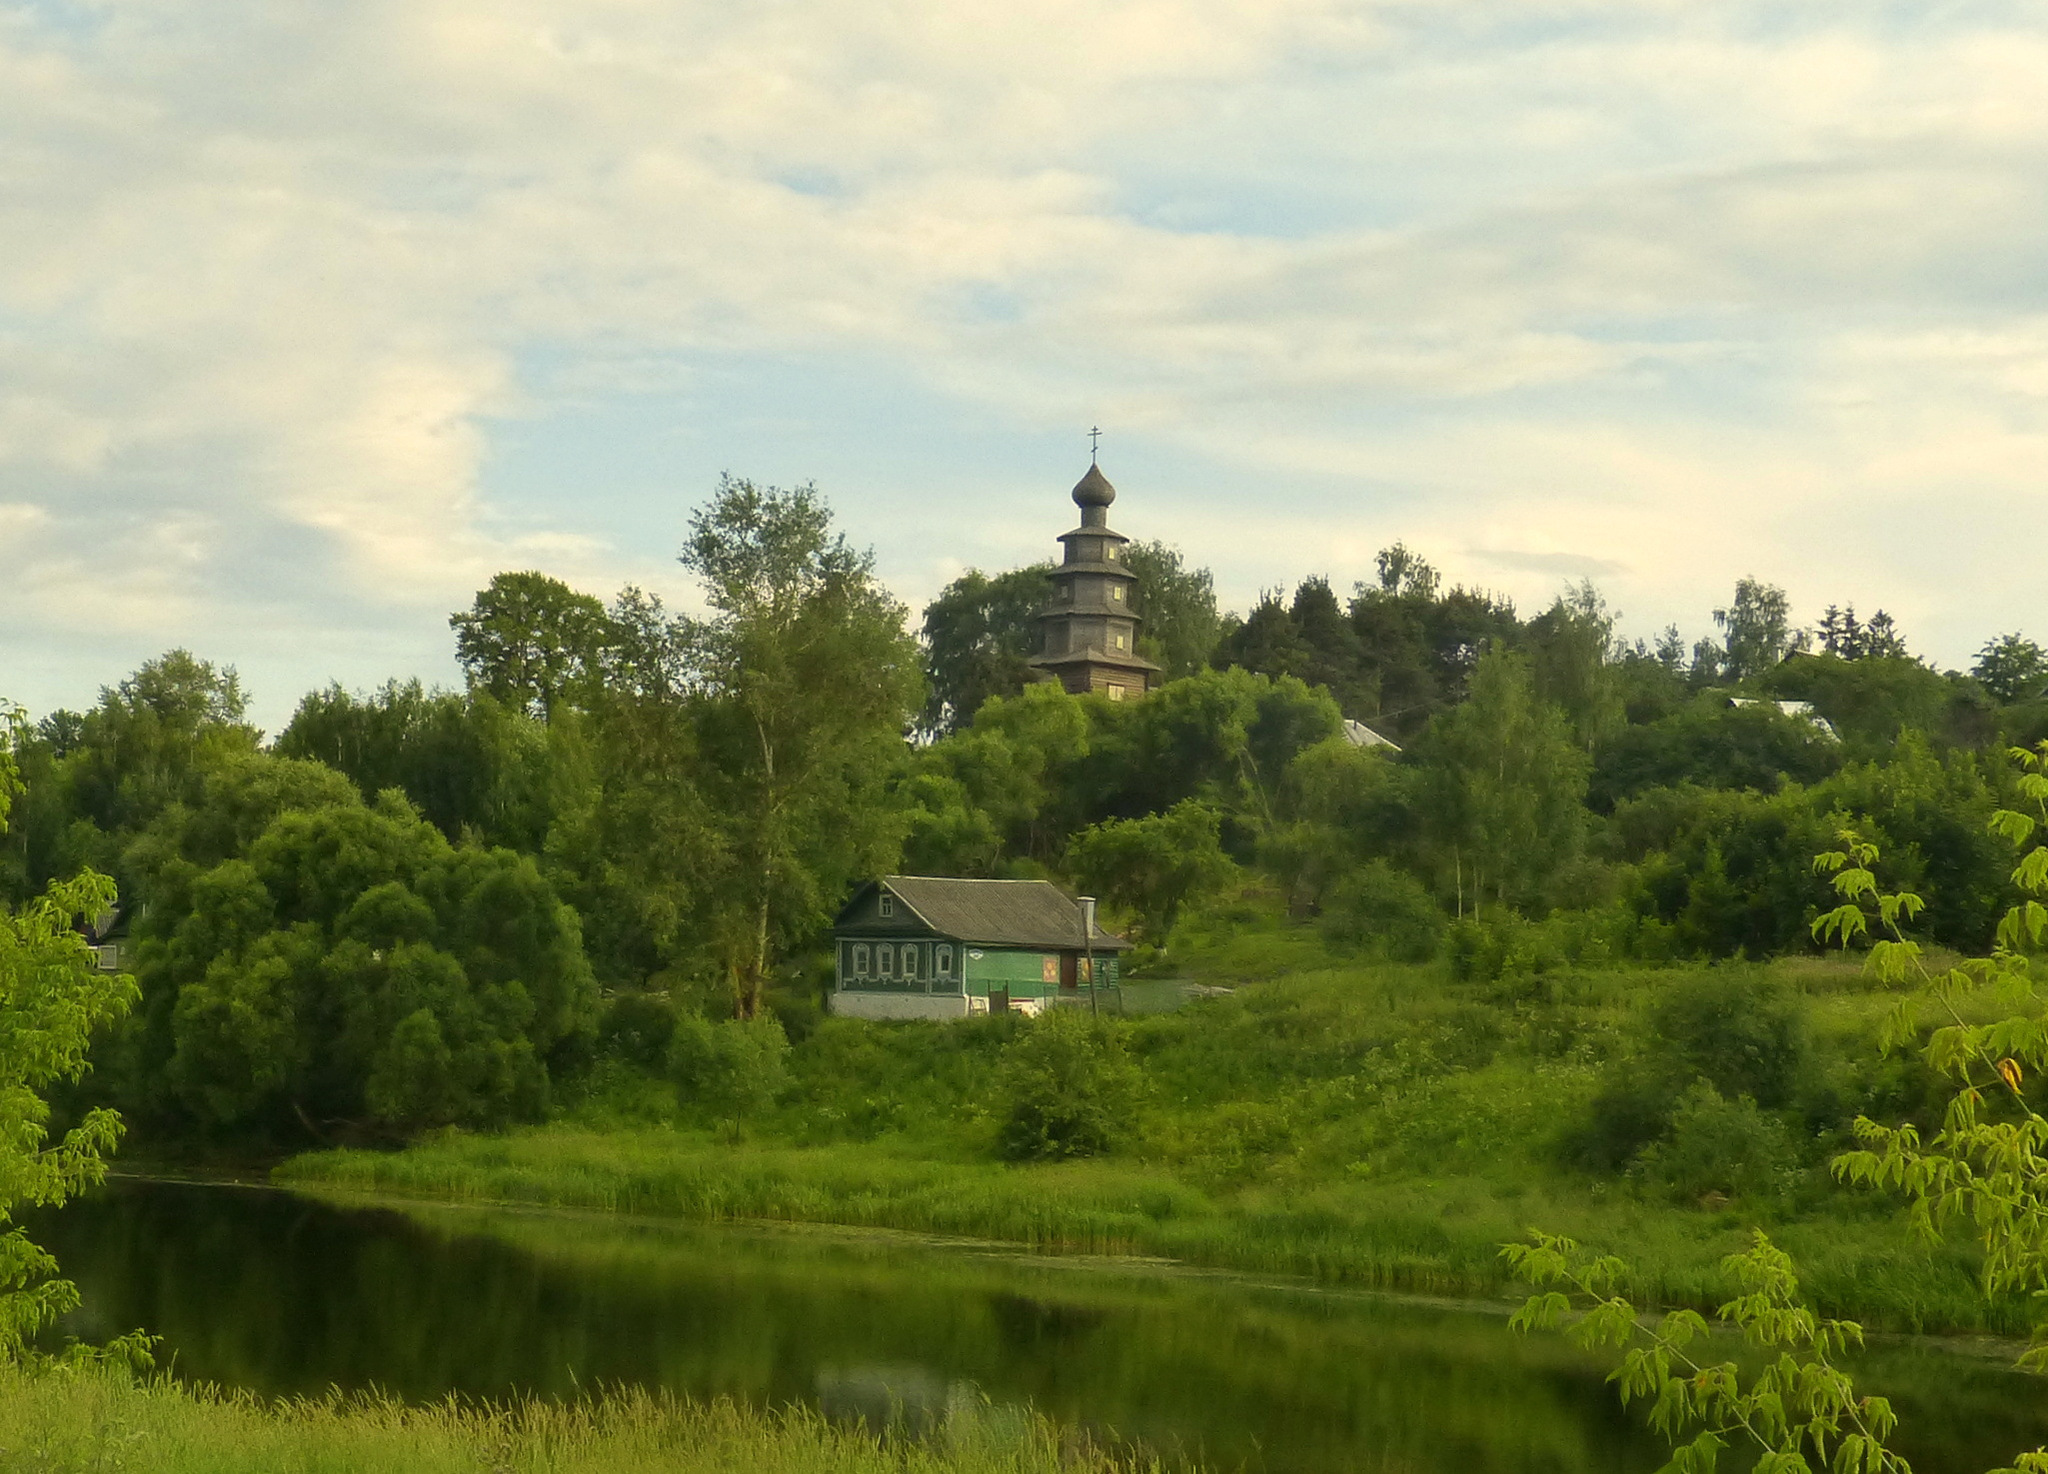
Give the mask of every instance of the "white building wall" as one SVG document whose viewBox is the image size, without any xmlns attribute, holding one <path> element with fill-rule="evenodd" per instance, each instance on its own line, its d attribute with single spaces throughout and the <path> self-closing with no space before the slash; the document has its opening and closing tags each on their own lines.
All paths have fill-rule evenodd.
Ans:
<svg viewBox="0 0 2048 1474">
<path fill-rule="evenodd" d="M 830 1009 L 836 1015 L 872 1019 L 929 1019 L 950 1020 L 968 1016 L 970 1001 L 978 1001 L 986 1009 L 986 999 L 972 1000 L 958 993 L 890 993 L 843 990 L 830 994 Z"/>
</svg>

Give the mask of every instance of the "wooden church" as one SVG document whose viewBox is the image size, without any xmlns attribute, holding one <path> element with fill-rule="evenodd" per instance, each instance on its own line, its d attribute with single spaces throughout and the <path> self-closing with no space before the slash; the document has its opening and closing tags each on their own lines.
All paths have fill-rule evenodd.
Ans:
<svg viewBox="0 0 2048 1474">
<path fill-rule="evenodd" d="M 1108 528 L 1107 511 L 1117 492 L 1093 461 L 1071 495 L 1081 510 L 1081 525 L 1059 536 L 1065 553 L 1052 574 L 1052 599 L 1038 611 L 1042 650 L 1028 663 L 1040 679 L 1058 679 L 1071 694 L 1099 693 L 1112 700 L 1138 699 L 1159 683 L 1160 668 L 1136 652 L 1141 617 L 1134 608 L 1138 579 L 1122 558 L 1130 539 Z"/>
<path fill-rule="evenodd" d="M 1031 1013 L 1117 984 L 1121 955 L 1130 944 L 1097 926 L 1093 898 L 1070 898 L 1049 882 L 885 875 L 862 886 L 836 919 L 833 1013 L 872 1018 L 958 1018 L 1008 1010 Z M 1051 598 L 1038 610 L 1042 652 L 1029 662 L 1038 680 L 1059 680 L 1070 694 L 1096 693 L 1117 701 L 1140 699 L 1159 682 L 1159 666 L 1137 654 L 1136 576 L 1121 557 L 1130 540 L 1106 525 L 1115 489 L 1093 462 L 1071 494 L 1081 510 L 1081 526 L 1059 536 L 1065 555 L 1053 572 Z"/>
</svg>

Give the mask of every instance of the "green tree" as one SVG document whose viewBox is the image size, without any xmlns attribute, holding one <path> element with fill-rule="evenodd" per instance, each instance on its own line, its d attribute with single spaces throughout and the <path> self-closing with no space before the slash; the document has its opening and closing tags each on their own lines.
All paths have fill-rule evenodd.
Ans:
<svg viewBox="0 0 2048 1474">
<path fill-rule="evenodd" d="M 739 1017 L 754 1017 L 778 955 L 815 934 L 856 877 L 887 867 L 901 842 L 900 821 L 887 803 L 886 786 L 923 695 L 917 647 L 904 630 L 905 612 L 874 578 L 872 554 L 855 552 L 832 528 L 829 507 L 810 485 L 784 490 L 726 478 L 710 503 L 694 514 L 681 562 L 701 579 L 714 614 L 688 631 L 699 697 L 697 781 L 709 830 L 704 905 L 716 957 L 731 982 Z"/>
<path fill-rule="evenodd" d="M 1260 860 L 1287 888 L 1291 902 L 1299 909 L 1320 908 L 1331 885 L 1363 864 L 1409 849 L 1413 836 L 1412 770 L 1396 764 L 1384 748 L 1358 747 L 1340 735 L 1306 748 L 1288 764 L 1276 807 L 1276 820 L 1259 847 Z"/>
<path fill-rule="evenodd" d="M 1579 743 L 1589 752 L 1622 727 L 1627 717 L 1622 680 L 1612 659 L 1614 616 L 1589 580 L 1559 596 L 1548 611 L 1530 621 L 1525 632 L 1537 697 L 1563 710 Z"/>
<path fill-rule="evenodd" d="M 1723 633 L 1721 672 L 1728 680 L 1742 680 L 1763 674 L 1804 643 L 1805 633 L 1790 626 L 1789 604 L 1784 590 L 1751 577 L 1739 579 L 1730 606 L 1712 611 L 1714 622 Z"/>
<path fill-rule="evenodd" d="M 119 1142 L 121 1123 L 109 1109 L 91 1110 L 55 1144 L 49 1143 L 50 1110 L 46 1097 L 52 1086 L 79 1080 L 87 1068 L 87 1048 L 96 1030 L 124 1014 L 136 996 L 132 978 L 98 972 L 71 921 L 77 915 L 101 915 L 115 903 L 114 885 L 104 877 L 87 872 L 52 885 L 24 908 L 0 910 L 0 1364 L 21 1358 L 31 1338 L 79 1302 L 74 1285 L 55 1277 L 57 1264 L 13 1222 L 22 1209 L 55 1205 L 104 1179 L 104 1159 Z M 8 711 L 0 749 L 0 830 L 21 790 L 11 747 L 22 735 L 19 717 Z"/>
<path fill-rule="evenodd" d="M 1106 821 L 1077 834 L 1068 850 L 1068 862 L 1080 884 L 1108 902 L 1137 916 L 1146 939 L 1163 944 L 1185 906 L 1226 886 L 1236 869 L 1220 845 L 1220 815 L 1213 806 L 1186 799 L 1164 813 L 1134 819 Z"/>
<path fill-rule="evenodd" d="M 989 698 L 1016 695 L 1030 680 L 1029 660 L 1040 651 L 1040 633 L 1036 614 L 1049 600 L 1051 563 L 1041 563 L 991 576 L 972 569 L 952 581 L 927 605 L 922 618 L 922 639 L 929 692 L 922 723 L 927 733 L 940 734 L 965 727 Z"/>
<path fill-rule="evenodd" d="M 1432 774 L 1423 819 L 1463 912 L 1485 900 L 1514 905 L 1531 899 L 1583 846 L 1589 761 L 1559 709 L 1537 698 L 1527 658 L 1494 650 L 1478 661 L 1467 702 L 1435 718 L 1418 753 Z"/>
<path fill-rule="evenodd" d="M 452 841 L 469 835 L 529 853 L 544 849 L 557 807 L 566 799 L 561 780 L 573 777 L 582 746 L 577 714 L 559 705 L 552 724 L 532 715 L 524 702 L 508 704 L 481 687 L 464 694 L 426 689 L 414 681 L 390 682 L 375 692 L 357 695 L 337 686 L 306 695 L 274 746 L 278 755 L 316 761 L 347 775 L 367 800 L 388 789 L 398 788 Z"/>
<path fill-rule="evenodd" d="M 1122 1037 L 1112 1025 L 1073 1009 L 1057 1009 L 1031 1023 L 1005 1048 L 997 1072 L 997 1093 L 1004 1106 L 999 1149 L 1010 1160 L 1045 1160 L 1094 1155 L 1110 1150 L 1128 1129 L 1143 1079 L 1125 1050 Z"/>
<path fill-rule="evenodd" d="M 508 707 L 545 721 L 561 703 L 587 705 L 593 685 L 600 681 L 612 630 L 601 602 L 537 571 L 501 572 L 476 595 L 471 609 L 449 616 L 456 638 L 456 655 L 473 690 L 484 691 Z"/>
<path fill-rule="evenodd" d="M 1222 631 L 1211 570 L 1188 566 L 1179 550 L 1160 541 L 1136 541 L 1126 546 L 1122 555 L 1127 567 L 1139 577 L 1133 610 L 1143 617 L 1137 652 L 1160 665 L 1165 680 L 1189 676 L 1209 665 Z"/>
<path fill-rule="evenodd" d="M 28 757 L 32 786 L 22 805 L 19 847 L 21 879 L 30 889 L 87 867 L 111 874 L 129 900 L 147 900 L 126 863 L 126 851 L 136 837 L 170 811 L 197 804 L 209 771 L 255 752 L 262 735 L 245 721 L 246 702 L 236 673 L 175 650 L 147 663 L 116 687 L 102 689 L 99 701 L 64 739 L 64 751 L 34 742 L 22 743 L 21 755 Z"/>
<path fill-rule="evenodd" d="M 1416 553 L 1397 543 L 1377 554 L 1377 582 L 1358 586 L 1348 611 L 1361 649 L 1359 690 L 1372 692 L 1372 709 L 1357 714 L 1384 733 L 1404 740 L 1420 732 L 1435 714 L 1463 700 L 1480 655 L 1494 644 L 1513 644 L 1521 629 L 1512 605 L 1485 592 L 1457 587 L 1444 591 L 1438 571 Z"/>
<path fill-rule="evenodd" d="M 1980 651 L 1971 671 L 1997 701 L 2007 704 L 2038 697 L 2048 685 L 2048 655 L 2039 644 L 2014 632 L 1989 641 Z"/>
<path fill-rule="evenodd" d="M 276 1141 L 314 1136 L 400 1134 L 449 1123 L 486 1125 L 540 1113 L 551 1078 L 591 1029 L 596 997 L 574 913 L 558 900 L 532 860 L 501 849 L 456 848 L 393 791 L 367 807 L 357 799 L 279 813 L 244 854 L 206 868 L 181 859 L 168 864 L 139 933 L 143 1008 L 115 1047 L 126 1100 L 172 1123 Z"/>
</svg>

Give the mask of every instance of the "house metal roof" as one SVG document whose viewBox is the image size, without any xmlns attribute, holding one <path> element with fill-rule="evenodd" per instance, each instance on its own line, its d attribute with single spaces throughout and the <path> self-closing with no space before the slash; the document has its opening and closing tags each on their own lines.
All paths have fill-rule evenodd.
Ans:
<svg viewBox="0 0 2048 1474">
<path fill-rule="evenodd" d="M 891 875 L 879 881 L 937 933 L 971 944 L 1054 949 L 1082 949 L 1081 905 L 1049 882 L 1033 880 L 991 880 Z M 1130 944 L 1096 926 L 1091 945 L 1098 951 L 1125 951 Z"/>
</svg>

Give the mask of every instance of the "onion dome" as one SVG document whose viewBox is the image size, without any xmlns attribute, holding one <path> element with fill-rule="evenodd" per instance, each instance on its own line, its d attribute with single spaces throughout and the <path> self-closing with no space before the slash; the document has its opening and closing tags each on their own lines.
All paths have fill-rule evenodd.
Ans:
<svg viewBox="0 0 2048 1474">
<path fill-rule="evenodd" d="M 1106 507 L 1115 500 L 1116 490 L 1095 464 L 1091 463 L 1089 470 L 1073 489 L 1072 496 L 1075 503 L 1083 508 L 1094 507 Z"/>
</svg>

